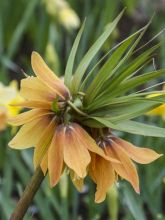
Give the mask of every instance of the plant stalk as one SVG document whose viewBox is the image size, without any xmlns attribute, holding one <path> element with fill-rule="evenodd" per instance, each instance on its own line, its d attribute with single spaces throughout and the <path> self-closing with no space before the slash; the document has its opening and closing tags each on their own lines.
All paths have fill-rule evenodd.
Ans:
<svg viewBox="0 0 165 220">
<path fill-rule="evenodd" d="M 30 181 L 26 187 L 20 199 L 17 204 L 16 208 L 14 210 L 10 218 L 10 220 L 22 220 L 26 212 L 34 197 L 36 193 L 44 178 L 43 172 L 42 171 L 40 167 L 38 167 L 35 171 Z"/>
</svg>

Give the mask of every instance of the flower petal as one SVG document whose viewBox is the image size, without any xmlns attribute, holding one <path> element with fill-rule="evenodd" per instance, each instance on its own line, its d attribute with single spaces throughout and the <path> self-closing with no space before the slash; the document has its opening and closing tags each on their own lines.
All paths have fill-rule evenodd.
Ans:
<svg viewBox="0 0 165 220">
<path fill-rule="evenodd" d="M 42 58 L 37 52 L 33 52 L 32 54 L 31 61 L 33 70 L 37 77 L 45 84 L 50 88 L 54 90 L 58 95 L 65 99 L 66 98 L 68 98 L 69 94 L 67 87 L 64 84 L 53 72 L 53 71 L 49 69 L 49 68 Z"/>
<path fill-rule="evenodd" d="M 70 170 L 70 175 L 72 182 L 76 188 L 79 192 L 83 192 L 82 191 L 84 187 L 84 179 L 83 178 L 79 178 L 73 170 Z"/>
<path fill-rule="evenodd" d="M 48 168 L 48 152 L 46 152 L 40 165 L 42 171 L 44 175 L 46 175 Z"/>
<path fill-rule="evenodd" d="M 95 197 L 95 202 L 98 203 L 99 203 L 105 200 L 106 194 L 109 188 L 114 184 L 115 180 L 115 173 L 113 168 L 110 162 L 97 155 L 94 155 L 94 158 L 92 155 L 92 158 L 90 166 L 90 173 L 92 178 L 96 183 L 97 185 Z"/>
<path fill-rule="evenodd" d="M 91 137 L 90 136 L 84 129 L 77 124 L 76 123 L 72 123 L 72 128 L 73 126 L 74 131 L 78 137 L 79 139 L 88 150 L 95 153 L 99 155 L 107 160 L 115 162 L 119 163 L 117 162 L 120 162 L 116 159 L 111 157 L 112 156 L 107 157 L 102 149 L 96 144 L 95 140 Z"/>
<path fill-rule="evenodd" d="M 130 158 L 135 161 L 142 164 L 147 164 L 152 162 L 157 159 L 161 156 L 163 155 L 157 153 L 153 150 L 146 148 L 136 147 L 130 143 L 124 140 L 117 138 L 116 137 L 115 142 L 118 144 L 122 147 Z"/>
<path fill-rule="evenodd" d="M 53 113 L 49 112 L 51 111 L 38 109 L 34 109 L 29 111 L 28 111 L 20 114 L 14 117 L 12 117 L 8 119 L 8 123 L 14 126 L 19 126 L 23 124 L 27 123 L 36 119 L 40 117 L 45 115 L 49 115 Z"/>
<path fill-rule="evenodd" d="M 82 142 L 81 142 L 73 131 L 71 126 L 66 126 L 68 127 L 64 127 L 65 132 L 64 145 L 64 160 L 67 166 L 73 170 L 80 178 L 84 178 L 86 175 L 86 171 L 87 167 L 90 162 L 90 155 L 88 151 Z"/>
<path fill-rule="evenodd" d="M 165 104 L 163 104 L 159 106 L 148 112 L 147 111 L 147 115 L 151 115 L 155 116 L 156 115 L 160 115 L 160 116 L 164 115 L 165 109 Z"/>
<path fill-rule="evenodd" d="M 50 182 L 51 187 L 55 186 L 58 182 L 60 178 L 61 174 L 63 170 L 63 152 L 64 146 L 62 141 L 64 137 L 64 130 L 61 131 L 61 127 L 58 126 L 54 135 L 51 143 L 48 150 L 48 166 Z"/>
<path fill-rule="evenodd" d="M 47 101 L 51 101 L 55 99 L 56 95 L 54 91 L 50 88 L 48 87 L 43 83 L 36 77 L 29 77 L 25 79 L 23 79 L 21 80 L 21 84 L 20 95 L 26 99 L 29 100 Z"/>
<path fill-rule="evenodd" d="M 55 131 L 56 123 L 55 119 L 52 119 L 48 126 L 44 129 L 44 132 L 43 132 L 41 137 L 35 145 L 33 161 L 34 162 L 34 166 L 35 168 L 39 166 L 41 163 L 44 157 L 47 152 L 48 149 L 51 142 L 51 140 Z"/>
<path fill-rule="evenodd" d="M 51 102 L 43 101 L 37 101 L 31 100 L 33 101 L 25 101 L 13 104 L 10 105 L 13 106 L 20 106 L 26 108 L 37 108 L 50 110 L 51 108 Z"/>
<path fill-rule="evenodd" d="M 12 148 L 19 149 L 23 149 L 31 147 L 34 147 L 36 143 L 37 143 L 41 136 L 45 128 L 50 122 L 50 118 L 47 116 L 43 116 L 38 119 L 36 119 L 22 126 L 13 139 L 9 142 L 9 146 Z"/>
<path fill-rule="evenodd" d="M 121 163 L 113 163 L 112 161 L 112 165 L 114 169 L 121 177 L 125 179 L 131 183 L 134 189 L 137 193 L 140 193 L 139 184 L 139 180 L 136 168 L 135 166 L 129 158 L 128 156 L 122 148 L 122 147 L 114 142 L 112 142 L 111 145 L 106 147 L 106 152 L 108 155 L 112 155 L 112 156 L 117 158 Z"/>
</svg>

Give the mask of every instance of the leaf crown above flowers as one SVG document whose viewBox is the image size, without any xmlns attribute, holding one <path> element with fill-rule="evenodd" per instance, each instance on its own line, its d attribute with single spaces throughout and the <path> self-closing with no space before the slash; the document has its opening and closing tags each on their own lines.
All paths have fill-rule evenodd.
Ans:
<svg viewBox="0 0 165 220">
<path fill-rule="evenodd" d="M 87 73 L 87 70 L 92 60 L 107 39 L 116 27 L 123 14 L 124 10 L 123 10 L 112 23 L 109 24 L 101 35 L 86 53 L 77 67 L 75 71 L 73 70 L 76 54 L 79 44 L 85 25 L 85 20 L 76 38 L 69 56 L 65 71 L 64 83 L 68 88 L 71 94 L 73 100 L 72 107 L 76 109 L 77 102 L 81 114 L 75 118 L 82 124 L 89 127 L 93 127 L 97 128 L 106 127 L 135 134 L 150 136 L 165 137 L 165 129 L 164 129 L 131 120 L 145 113 L 164 103 L 164 91 L 153 91 L 148 92 L 147 89 L 131 93 L 131 91 L 136 91 L 137 87 L 144 85 L 147 82 L 165 74 L 165 69 L 156 70 L 142 74 L 138 74 L 148 63 L 153 61 L 152 53 L 164 43 L 164 41 L 158 43 L 143 52 L 141 50 L 147 46 L 145 45 L 136 50 L 136 48 L 151 22 L 151 21 L 145 26 L 118 44 L 99 60 L 97 64 Z M 106 57 L 107 59 L 97 72 L 95 70 Z M 146 95 L 157 93 L 160 92 L 160 96 L 154 96 L 150 97 Z M 141 55 L 136 55 L 137 50 L 140 54 Z"/>
</svg>

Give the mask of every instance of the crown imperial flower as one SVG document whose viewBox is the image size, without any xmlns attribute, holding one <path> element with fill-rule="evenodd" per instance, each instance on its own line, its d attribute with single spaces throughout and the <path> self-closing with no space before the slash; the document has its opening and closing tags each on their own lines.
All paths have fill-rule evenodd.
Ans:
<svg viewBox="0 0 165 220">
<path fill-rule="evenodd" d="M 148 98 L 148 92 L 143 92 L 131 93 L 131 90 L 165 73 L 164 69 L 142 74 L 134 77 L 134 73 L 138 72 L 151 57 L 151 53 L 158 48 L 160 44 L 153 46 L 132 60 L 129 59 L 148 26 L 148 23 L 146 26 L 130 36 L 110 51 L 111 55 L 93 78 L 93 74 L 94 68 L 86 75 L 87 70 L 92 60 L 103 44 L 116 26 L 123 12 L 121 12 L 117 18 L 110 24 L 87 52 L 73 74 L 74 61 L 79 42 L 84 28 L 85 22 L 82 26 L 73 45 L 66 67 L 64 81 L 57 77 L 49 68 L 41 57 L 36 51 L 32 53 L 31 61 L 33 70 L 36 76 L 27 78 L 22 80 L 20 94 L 25 100 L 17 105 L 31 110 L 24 112 L 9 120 L 12 125 L 18 126 L 23 125 L 14 138 L 10 141 L 9 145 L 11 148 L 20 149 L 34 147 L 34 165 L 36 168 L 40 166 L 44 174 L 48 172 L 50 179 L 50 185 L 55 186 L 58 182 L 65 168 L 69 170 L 70 176 L 74 184 L 78 190 L 82 189 L 84 179 L 88 174 L 97 185 L 95 201 L 100 202 L 104 200 L 108 189 L 117 181 L 119 176 L 129 181 L 137 193 L 140 193 L 139 184 L 139 180 L 136 168 L 132 160 L 136 162 L 144 164 L 149 163 L 162 156 L 150 149 L 136 147 L 130 143 L 115 136 L 109 130 L 117 130 L 140 135 L 161 137 L 165 137 L 165 129 L 149 125 L 132 120 L 137 117 L 160 105 L 164 99 L 164 95 Z M 96 66 L 100 64 L 103 58 L 99 62 Z"/>
</svg>

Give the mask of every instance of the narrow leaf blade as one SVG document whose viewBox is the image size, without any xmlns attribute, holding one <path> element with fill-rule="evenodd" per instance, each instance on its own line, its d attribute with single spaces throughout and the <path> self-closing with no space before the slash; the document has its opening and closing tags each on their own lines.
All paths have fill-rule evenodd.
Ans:
<svg viewBox="0 0 165 220">
<path fill-rule="evenodd" d="M 75 40 L 69 56 L 66 67 L 65 71 L 64 82 L 67 87 L 70 88 L 71 80 L 73 69 L 75 58 L 79 43 L 85 26 L 85 21 L 84 21 L 80 30 L 79 31 Z"/>
<path fill-rule="evenodd" d="M 83 76 L 89 65 L 91 61 L 99 50 L 103 44 L 109 36 L 112 33 L 120 19 L 123 14 L 124 10 L 123 10 L 111 24 L 106 29 L 103 33 L 96 41 L 88 51 L 85 55 L 80 63 L 77 68 L 73 77 L 72 84 L 72 92 L 75 94 L 78 90 Z"/>
</svg>

